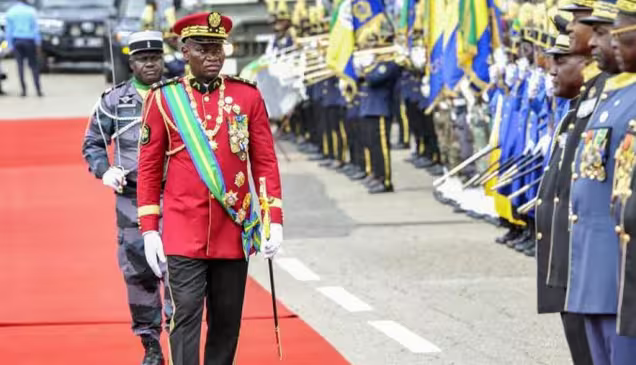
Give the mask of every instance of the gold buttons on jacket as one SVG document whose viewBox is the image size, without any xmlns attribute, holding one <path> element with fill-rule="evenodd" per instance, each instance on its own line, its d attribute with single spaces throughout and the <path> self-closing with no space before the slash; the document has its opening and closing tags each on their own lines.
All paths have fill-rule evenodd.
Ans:
<svg viewBox="0 0 636 365">
<path fill-rule="evenodd" d="M 557 197 L 554 198 L 554 202 L 555 204 L 559 203 L 559 198 Z"/>
<path fill-rule="evenodd" d="M 571 223 L 576 223 L 578 220 L 578 216 L 574 214 L 573 213 L 570 217 L 570 220 L 573 222 Z"/>
<path fill-rule="evenodd" d="M 537 240 L 541 240 L 542 238 L 542 234 L 540 231 L 536 236 Z"/>
<path fill-rule="evenodd" d="M 204 96 L 203 100 L 206 102 L 209 102 L 210 99 L 209 96 Z"/>
<path fill-rule="evenodd" d="M 622 234 L 620 238 L 621 243 L 624 245 L 628 244 L 631 238 L 630 237 L 628 234 Z"/>
<path fill-rule="evenodd" d="M 208 114 L 207 116 L 206 114 L 206 119 L 209 120 L 213 119 L 212 118 L 212 116 Z"/>
<path fill-rule="evenodd" d="M 622 229 L 620 225 L 616 225 L 618 226 L 615 226 L 615 231 L 618 235 L 619 234 L 622 232 Z"/>
<path fill-rule="evenodd" d="M 572 179 L 573 181 L 577 180 L 579 176 L 578 175 L 577 173 L 573 173 L 572 175 Z"/>
<path fill-rule="evenodd" d="M 538 199 L 537 202 L 537 206 L 540 206 L 542 203 L 542 199 Z"/>
</svg>

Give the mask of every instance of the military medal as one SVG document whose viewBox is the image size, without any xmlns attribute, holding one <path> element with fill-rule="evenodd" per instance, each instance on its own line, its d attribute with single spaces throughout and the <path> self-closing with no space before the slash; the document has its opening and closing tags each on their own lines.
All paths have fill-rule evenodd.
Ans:
<svg viewBox="0 0 636 365">
<path fill-rule="evenodd" d="M 213 129 L 210 130 L 206 129 L 206 122 L 200 117 L 198 112 L 196 100 L 193 95 L 192 88 L 189 82 L 184 82 L 187 94 L 190 100 L 193 113 L 202 127 L 204 128 L 206 136 L 209 140 L 209 144 L 212 149 L 215 150 L 218 148 L 218 143 L 214 139 L 214 138 L 220 129 L 223 121 L 222 115 L 225 104 L 224 99 L 224 94 L 225 88 L 224 79 L 220 77 L 219 95 L 218 108 L 218 113 L 217 117 L 215 121 L 216 123 Z"/>
</svg>

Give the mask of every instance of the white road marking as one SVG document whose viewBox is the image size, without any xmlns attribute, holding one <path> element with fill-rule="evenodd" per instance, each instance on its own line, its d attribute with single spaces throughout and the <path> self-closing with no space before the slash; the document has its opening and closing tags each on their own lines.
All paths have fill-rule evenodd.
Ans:
<svg viewBox="0 0 636 365">
<path fill-rule="evenodd" d="M 398 323 L 388 320 L 383 320 L 381 321 L 369 321 L 368 323 L 375 328 L 396 341 L 414 353 L 429 353 L 442 352 L 439 348 Z"/>
<path fill-rule="evenodd" d="M 286 271 L 293 277 L 297 280 L 302 281 L 318 281 L 320 280 L 319 276 L 312 271 L 301 262 L 297 259 L 293 258 L 278 258 L 273 261 L 279 265 L 282 269 Z"/>
<path fill-rule="evenodd" d="M 370 306 L 347 291 L 341 287 L 323 287 L 316 289 L 320 292 L 350 312 L 355 312 L 370 311 L 372 310 L 371 306 Z"/>
</svg>

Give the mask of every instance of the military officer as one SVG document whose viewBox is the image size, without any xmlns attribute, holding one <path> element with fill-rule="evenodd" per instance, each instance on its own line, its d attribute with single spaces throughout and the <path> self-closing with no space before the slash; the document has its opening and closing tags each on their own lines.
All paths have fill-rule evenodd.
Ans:
<svg viewBox="0 0 636 365">
<path fill-rule="evenodd" d="M 554 207 L 551 203 L 554 198 L 557 179 L 560 171 L 559 167 L 565 142 L 576 118 L 576 107 L 583 80 L 582 70 L 589 61 L 585 56 L 571 53 L 569 38 L 566 34 L 562 34 L 557 37 L 555 46 L 547 51 L 553 58 L 549 73 L 554 79 L 554 96 L 572 101 L 569 109 L 555 127 L 547 165 L 537 193 L 536 216 L 537 289 L 538 313 L 560 313 L 566 336 L 574 364 L 593 364 L 584 330 L 583 319 L 580 315 L 564 312 L 566 288 L 547 285 L 548 265 L 550 252 L 552 231 L 559 228 L 552 226 Z"/>
<path fill-rule="evenodd" d="M 606 79 L 610 74 L 599 70 L 597 61 L 589 63 L 582 71 L 584 84 L 576 106 L 575 121 L 570 128 L 564 144 L 553 200 L 554 209 L 552 225 L 553 229 L 550 240 L 551 242 L 547 276 L 547 285 L 567 289 L 568 275 L 570 242 L 569 219 L 570 192 L 572 173 L 572 164 L 581 136 L 598 101 Z M 593 28 L 580 21 L 592 15 L 592 4 L 588 2 L 575 2 L 561 9 L 571 12 L 573 16 L 572 22 L 567 24 L 567 29 L 571 40 L 570 49 L 573 54 L 590 55 L 591 49 L 588 45 L 593 34 Z"/>
<path fill-rule="evenodd" d="M 143 241 L 138 225 L 136 197 L 138 176 L 137 170 L 138 140 L 140 136 L 142 105 L 151 85 L 161 79 L 163 67 L 162 51 L 163 45 L 161 32 L 145 31 L 132 34 L 129 39 L 130 59 L 130 66 L 133 72 L 133 78 L 114 87 L 103 93 L 89 121 L 82 148 L 83 155 L 89 166 L 89 170 L 106 185 L 116 191 L 116 207 L 118 234 L 118 261 L 126 283 L 129 306 L 133 323 L 132 328 L 134 333 L 140 337 L 146 352 L 143 361 L 144 365 L 163 364 L 163 357 L 159 342 L 162 318 L 161 280 L 155 276 L 145 259 Z M 115 143 L 115 152 L 113 164 L 109 161 L 107 147 L 111 141 Z M 164 307 L 167 319 L 171 314 L 171 306 L 167 289 Z"/>
<path fill-rule="evenodd" d="M 621 1 L 616 4 L 620 12 L 615 21 L 613 42 L 615 55 L 622 73 L 607 79 L 599 102 L 581 136 L 574 161 L 570 197 L 570 253 L 566 305 L 567 311 L 584 314 L 587 337 L 595 364 L 631 364 L 636 357 L 636 337 L 617 336 L 616 332 L 618 308 L 619 284 L 618 278 L 620 250 L 619 241 L 610 207 L 617 152 L 620 143 L 628 128 L 629 121 L 636 117 L 636 113 L 631 102 L 636 88 L 636 80 L 633 73 L 636 69 L 636 61 L 632 30 L 636 24 L 635 3 Z"/>
<path fill-rule="evenodd" d="M 158 263 L 167 260 L 169 285 L 176 310 L 172 318 L 170 336 L 171 363 L 177 365 L 199 365 L 199 344 L 204 298 L 207 306 L 207 329 L 204 359 L 206 365 L 233 363 L 237 346 L 246 281 L 249 255 L 260 250 L 268 259 L 275 255 L 283 239 L 281 185 L 270 125 L 262 97 L 255 86 L 244 80 L 219 74 L 225 59 L 223 44 L 232 29 L 231 19 L 217 12 L 192 14 L 177 21 L 174 28 L 184 45 L 182 51 L 191 69 L 191 75 L 155 84 L 146 99 L 139 153 L 138 212 L 143 234 L 146 259 L 157 276 L 161 276 Z M 163 233 L 159 233 L 159 201 L 165 170 L 165 186 L 163 200 Z M 256 192 L 250 192 L 249 172 L 253 176 Z M 258 197 L 261 211 L 256 210 L 253 201 Z"/>
<path fill-rule="evenodd" d="M 163 35 L 164 41 L 164 53 L 165 75 L 168 78 L 184 76 L 186 71 L 186 63 L 180 50 L 178 37 L 171 29 L 165 31 Z"/>
</svg>

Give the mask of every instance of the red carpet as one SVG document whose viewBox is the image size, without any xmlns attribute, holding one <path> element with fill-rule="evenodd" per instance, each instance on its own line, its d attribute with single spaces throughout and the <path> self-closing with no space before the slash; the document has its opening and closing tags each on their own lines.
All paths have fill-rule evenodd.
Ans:
<svg viewBox="0 0 636 365">
<path fill-rule="evenodd" d="M 2 121 L 0 126 L 0 257 L 2 298 L 0 302 L 0 352 L 3 364 L 21 365 L 104 364 L 137 364 L 143 351 L 138 341 L 131 333 L 123 282 L 116 261 L 114 202 L 113 195 L 88 173 L 81 156 L 81 140 L 86 124 L 86 119 L 68 120 Z M 348 364 L 332 346 L 279 302 L 284 358 L 281 362 L 276 355 L 270 294 L 250 278 L 248 284 L 237 363 L 255 365 L 284 364 Z"/>
</svg>

